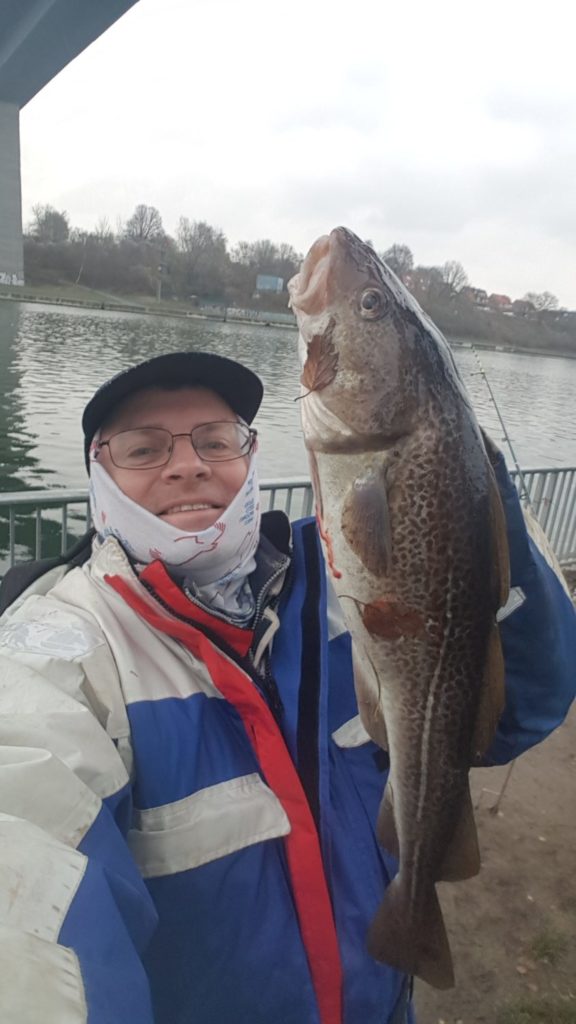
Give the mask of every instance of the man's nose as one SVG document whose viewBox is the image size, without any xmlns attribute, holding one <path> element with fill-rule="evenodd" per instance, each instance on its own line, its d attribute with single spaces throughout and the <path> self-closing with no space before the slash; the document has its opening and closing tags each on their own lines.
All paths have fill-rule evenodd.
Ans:
<svg viewBox="0 0 576 1024">
<path fill-rule="evenodd" d="M 202 460 L 198 455 L 191 442 L 190 435 L 176 435 L 173 440 L 173 446 L 169 461 L 163 468 L 163 475 L 169 476 L 180 476 L 190 474 L 194 476 L 210 476 L 212 471 L 209 463 Z"/>
</svg>

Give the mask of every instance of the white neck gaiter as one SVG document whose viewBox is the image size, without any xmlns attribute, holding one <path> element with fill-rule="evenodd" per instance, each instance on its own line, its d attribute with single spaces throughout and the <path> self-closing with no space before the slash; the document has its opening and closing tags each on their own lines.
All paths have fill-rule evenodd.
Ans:
<svg viewBox="0 0 576 1024">
<path fill-rule="evenodd" d="M 211 527 L 196 533 L 182 530 L 166 522 L 141 506 L 124 494 L 103 467 L 96 462 L 91 462 L 90 499 L 92 518 L 100 540 L 113 535 L 139 567 L 158 559 L 164 563 L 171 576 L 209 607 L 230 617 L 239 625 L 247 624 L 253 615 L 255 603 L 247 578 L 256 566 L 255 555 L 260 535 L 260 501 L 255 454 L 252 454 L 244 483 L 229 506 Z"/>
</svg>

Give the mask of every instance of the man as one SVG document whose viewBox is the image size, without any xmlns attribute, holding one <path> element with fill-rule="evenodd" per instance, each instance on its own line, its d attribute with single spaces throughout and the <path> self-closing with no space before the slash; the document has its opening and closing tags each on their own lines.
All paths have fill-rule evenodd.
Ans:
<svg viewBox="0 0 576 1024">
<path fill-rule="evenodd" d="M 386 776 L 386 758 L 359 727 L 347 633 L 329 595 L 314 522 L 289 523 L 282 512 L 260 515 L 253 420 L 261 400 L 262 383 L 245 367 L 209 353 L 175 353 L 140 364 L 103 385 L 85 408 L 83 424 L 96 536 L 89 560 L 42 575 L 10 606 L 0 630 L 0 957 L 5 979 L 0 996 L 2 1023 L 184 1024 L 401 1024 L 410 1019 L 407 978 L 368 957 L 365 932 L 396 865 L 378 844 L 373 830 Z M 498 471 L 509 524 L 513 581 L 519 607 L 501 624 L 508 671 L 509 702 L 489 758 L 507 760 L 543 737 L 563 719 L 573 695 L 574 614 L 559 581 L 528 539 L 513 487 L 501 465 Z"/>
</svg>

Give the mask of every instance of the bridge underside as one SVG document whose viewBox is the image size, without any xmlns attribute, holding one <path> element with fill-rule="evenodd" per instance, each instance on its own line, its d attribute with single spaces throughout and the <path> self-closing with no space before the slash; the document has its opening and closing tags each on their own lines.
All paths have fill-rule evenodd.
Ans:
<svg viewBox="0 0 576 1024">
<path fill-rule="evenodd" d="M 0 100 L 22 108 L 39 90 L 132 6 L 137 0 L 4 0 L 0 6 Z"/>
<path fill-rule="evenodd" d="M 138 1 L 136 0 L 3 0 L 0 4 L 0 284 L 23 284 L 19 128 L 19 110 L 61 70 Z"/>
<path fill-rule="evenodd" d="M 19 126 L 19 112 L 17 106 L 0 102 L 0 285 L 20 286 L 24 284 L 21 205 Z"/>
</svg>

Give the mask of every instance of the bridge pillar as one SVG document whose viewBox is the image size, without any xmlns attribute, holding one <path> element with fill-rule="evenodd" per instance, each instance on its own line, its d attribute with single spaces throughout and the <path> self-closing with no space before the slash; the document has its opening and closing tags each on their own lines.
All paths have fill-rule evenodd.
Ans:
<svg viewBox="0 0 576 1024">
<path fill-rule="evenodd" d="M 0 284 L 19 286 L 24 284 L 20 166 L 19 113 L 19 107 L 13 104 L 0 101 Z"/>
</svg>

